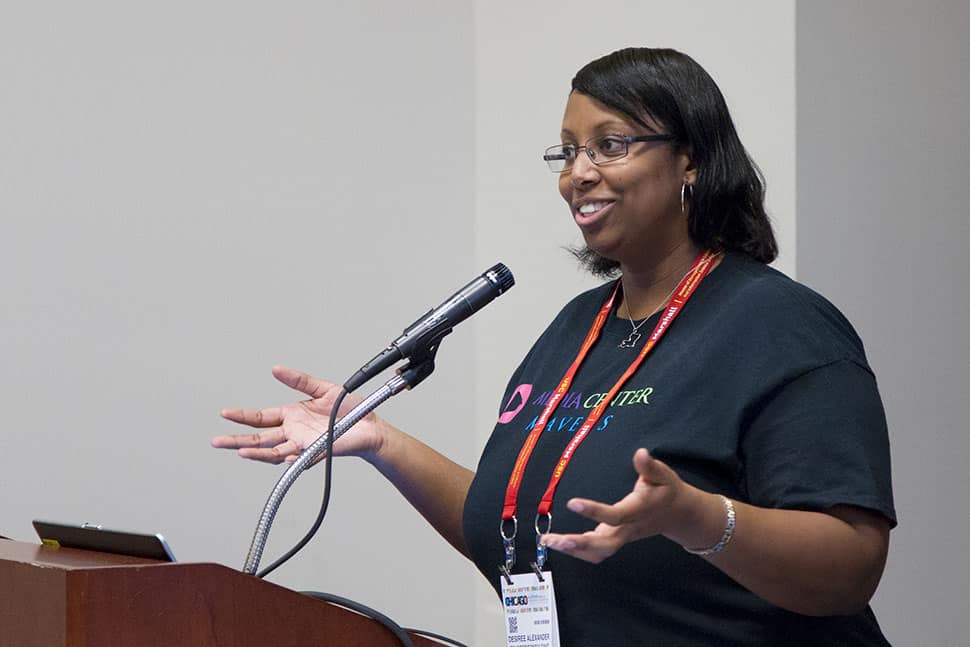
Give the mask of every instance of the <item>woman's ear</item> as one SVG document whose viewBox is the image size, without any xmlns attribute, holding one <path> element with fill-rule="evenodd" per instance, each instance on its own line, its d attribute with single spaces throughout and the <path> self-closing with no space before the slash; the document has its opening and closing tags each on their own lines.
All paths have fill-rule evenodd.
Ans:
<svg viewBox="0 0 970 647">
<path fill-rule="evenodd" d="M 692 149 L 688 146 L 681 151 L 681 154 L 684 160 L 683 181 L 686 184 L 690 186 L 695 186 L 697 179 L 697 170 L 694 164 L 692 154 Z"/>
</svg>

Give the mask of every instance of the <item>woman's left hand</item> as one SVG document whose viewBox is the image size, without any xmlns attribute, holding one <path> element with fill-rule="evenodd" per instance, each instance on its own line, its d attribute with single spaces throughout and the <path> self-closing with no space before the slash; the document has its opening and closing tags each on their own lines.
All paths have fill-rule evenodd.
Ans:
<svg viewBox="0 0 970 647">
<path fill-rule="evenodd" d="M 548 533 L 542 537 L 548 547 L 577 558 L 598 563 L 611 556 L 627 543 L 660 534 L 681 538 L 686 532 L 689 536 L 692 525 L 699 521 L 707 502 L 697 496 L 706 494 L 685 483 L 672 468 L 650 455 L 646 449 L 637 449 L 633 459 L 633 464 L 638 476 L 631 492 L 613 505 L 580 498 L 572 498 L 566 503 L 569 510 L 598 522 L 596 529 L 580 534 L 566 534 Z"/>
</svg>

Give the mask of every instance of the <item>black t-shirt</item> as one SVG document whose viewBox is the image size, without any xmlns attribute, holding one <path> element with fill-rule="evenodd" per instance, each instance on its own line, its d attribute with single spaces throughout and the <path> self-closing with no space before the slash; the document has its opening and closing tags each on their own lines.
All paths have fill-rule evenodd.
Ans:
<svg viewBox="0 0 970 647">
<path fill-rule="evenodd" d="M 565 509 L 566 500 L 579 496 L 612 503 L 629 493 L 637 477 L 631 462 L 636 449 L 644 446 L 692 485 L 761 507 L 822 510 L 841 503 L 873 509 L 894 522 L 886 423 L 875 380 L 866 361 L 860 339 L 837 309 L 816 293 L 760 263 L 729 253 L 702 283 L 662 339 L 621 390 L 572 459 L 558 487 L 552 511 L 554 532 L 575 533 L 591 529 L 596 524 Z M 601 564 L 591 564 L 550 550 L 549 564 L 555 580 L 560 628 L 564 647 L 640 645 L 887 645 L 870 610 L 854 616 L 807 617 L 777 608 L 748 591 L 701 558 L 660 536 L 629 543 Z M 504 495 L 514 460 L 549 397 L 575 356 L 597 313 L 616 283 L 611 282 L 575 297 L 556 317 L 512 376 L 503 398 L 498 423 L 483 453 L 464 508 L 464 537 L 475 564 L 498 590 L 498 565 L 504 563 L 499 528 Z M 635 350 L 618 347 L 631 331 L 631 322 L 617 317 L 614 310 L 538 443 L 524 475 L 518 499 L 519 531 L 515 572 L 528 572 L 535 555 L 534 515 L 557 459 L 589 412 L 633 361 L 660 315 L 647 320 Z"/>
</svg>

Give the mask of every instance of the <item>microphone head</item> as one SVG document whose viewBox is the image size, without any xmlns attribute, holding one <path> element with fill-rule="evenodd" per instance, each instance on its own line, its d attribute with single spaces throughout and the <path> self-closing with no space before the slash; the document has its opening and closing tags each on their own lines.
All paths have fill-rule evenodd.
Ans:
<svg viewBox="0 0 970 647">
<path fill-rule="evenodd" d="M 498 263 L 487 270 L 482 276 L 497 286 L 500 295 L 505 292 L 515 284 L 514 276 L 507 266 L 502 263 Z"/>
</svg>

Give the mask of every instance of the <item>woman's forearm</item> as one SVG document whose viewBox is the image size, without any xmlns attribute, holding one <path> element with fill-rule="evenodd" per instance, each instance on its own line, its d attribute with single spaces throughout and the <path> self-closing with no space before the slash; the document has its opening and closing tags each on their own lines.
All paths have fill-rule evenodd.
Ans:
<svg viewBox="0 0 970 647">
<path fill-rule="evenodd" d="M 430 447 L 384 422 L 386 429 L 380 449 L 366 459 L 397 488 L 418 512 L 455 548 L 467 557 L 468 553 L 464 539 L 462 527 L 462 518 L 465 499 L 474 475 L 472 471 L 454 462 Z"/>
<path fill-rule="evenodd" d="M 734 535 L 724 550 L 705 558 L 740 584 L 774 605 L 805 615 L 843 615 L 861 611 L 873 595 L 884 568 L 888 546 L 889 524 L 877 513 L 850 506 L 837 506 L 826 512 L 769 509 L 735 502 L 736 522 Z M 698 511 L 693 528 L 670 538 L 689 548 L 704 548 L 717 542 L 724 530 L 726 515 L 721 498 L 697 490 Z"/>
</svg>

